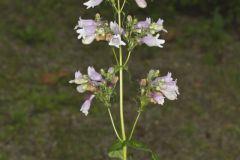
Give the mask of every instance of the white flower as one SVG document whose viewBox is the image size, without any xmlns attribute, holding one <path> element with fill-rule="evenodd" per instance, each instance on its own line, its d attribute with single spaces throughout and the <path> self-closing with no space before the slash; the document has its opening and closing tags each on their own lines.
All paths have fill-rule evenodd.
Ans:
<svg viewBox="0 0 240 160">
<path fill-rule="evenodd" d="M 135 0 L 137 4 L 140 8 L 146 8 L 147 6 L 147 4 L 145 0 Z"/>
<path fill-rule="evenodd" d="M 125 47 L 126 43 L 121 40 L 121 36 L 119 34 L 117 35 L 113 35 L 109 43 L 110 46 L 114 46 L 118 48 L 119 48 L 120 45 L 124 45 Z"/>
<path fill-rule="evenodd" d="M 87 6 L 87 10 L 88 9 L 92 7 L 93 9 L 96 5 L 97 6 L 101 4 L 103 0 L 90 0 L 84 3 L 84 5 Z"/>
<path fill-rule="evenodd" d="M 164 47 L 161 45 L 165 43 L 165 40 L 161 39 L 158 39 L 160 35 L 158 34 L 155 36 L 150 35 L 152 34 L 148 34 L 148 35 L 140 39 L 140 42 L 144 43 L 150 47 L 154 47 L 154 46 L 162 48 Z"/>
</svg>

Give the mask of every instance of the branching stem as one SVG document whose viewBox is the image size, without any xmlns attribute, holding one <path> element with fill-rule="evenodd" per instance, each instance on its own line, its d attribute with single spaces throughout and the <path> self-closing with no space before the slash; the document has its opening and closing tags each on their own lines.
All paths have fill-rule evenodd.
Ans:
<svg viewBox="0 0 240 160">
<path fill-rule="evenodd" d="M 108 108 L 108 111 L 112 125 L 115 133 L 117 137 L 121 142 L 122 140 L 119 135 L 114 122 L 111 112 L 110 108 Z"/>
<path fill-rule="evenodd" d="M 135 130 L 136 125 L 138 121 L 141 114 L 141 111 L 139 111 L 134 123 L 129 137 L 129 139 L 130 141 L 132 137 Z"/>
</svg>

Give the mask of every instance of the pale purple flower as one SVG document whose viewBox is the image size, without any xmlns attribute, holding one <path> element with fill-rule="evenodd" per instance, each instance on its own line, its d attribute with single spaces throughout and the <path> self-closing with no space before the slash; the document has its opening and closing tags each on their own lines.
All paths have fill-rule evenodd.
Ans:
<svg viewBox="0 0 240 160">
<path fill-rule="evenodd" d="M 164 96 L 160 93 L 155 92 L 154 94 L 153 92 L 151 96 L 154 101 L 159 104 L 162 105 L 164 104 Z"/>
<path fill-rule="evenodd" d="M 74 29 L 81 28 L 82 28 L 90 26 L 96 26 L 97 23 L 93 20 L 91 19 L 83 19 L 80 17 L 79 16 L 78 25 L 74 27 L 76 28 Z"/>
<path fill-rule="evenodd" d="M 114 46 L 118 48 L 119 48 L 119 46 L 123 45 L 124 46 L 127 44 L 121 40 L 121 36 L 119 34 L 117 35 L 113 35 L 109 43 L 110 46 Z"/>
<path fill-rule="evenodd" d="M 136 24 L 135 27 L 135 28 L 140 29 L 146 29 L 150 26 L 151 22 L 151 18 L 146 18 L 146 20 L 145 21 L 141 21 Z"/>
<path fill-rule="evenodd" d="M 90 44 L 94 41 L 96 36 L 94 35 L 89 35 L 91 36 L 87 36 L 82 39 L 82 43 L 86 45 Z"/>
<path fill-rule="evenodd" d="M 147 4 L 145 0 L 135 0 L 137 4 L 140 8 L 146 8 L 147 6 Z"/>
<path fill-rule="evenodd" d="M 88 67 L 88 74 L 89 78 L 93 81 L 102 81 L 103 79 L 101 75 L 100 73 L 99 75 L 98 71 L 97 73 L 93 67 Z"/>
<path fill-rule="evenodd" d="M 118 27 L 120 26 L 114 21 L 115 22 L 110 22 L 110 28 L 115 35 L 120 34 L 124 33 L 123 32 L 123 29 Z"/>
<path fill-rule="evenodd" d="M 164 20 L 160 18 L 159 18 L 157 22 L 156 23 L 152 23 L 151 26 L 151 28 L 155 30 L 157 32 L 163 31 L 166 32 L 168 31 L 165 29 L 164 30 L 163 24 Z"/>
<path fill-rule="evenodd" d="M 96 95 L 91 95 L 83 104 L 80 110 L 80 111 L 84 113 L 86 117 L 88 114 L 88 112 L 90 108 L 92 101 L 95 96 Z"/>
<path fill-rule="evenodd" d="M 79 34 L 78 39 L 82 39 L 82 43 L 87 45 L 88 44 L 92 43 L 94 40 L 96 36 L 95 33 L 97 28 L 97 24 L 94 20 L 88 19 L 85 20 L 80 17 L 78 23 L 77 27 L 76 25 L 75 28 L 77 33 Z"/>
<path fill-rule="evenodd" d="M 175 100 L 177 99 L 177 95 L 179 95 L 180 94 L 178 88 L 177 83 L 176 85 L 177 81 L 176 79 L 175 82 L 171 76 L 173 75 L 169 72 L 166 76 L 156 78 L 152 83 L 153 85 L 155 85 L 153 84 L 158 85 L 157 88 L 157 90 L 161 91 L 165 97 L 169 99 L 170 100 Z"/>
<path fill-rule="evenodd" d="M 87 82 L 86 78 L 85 80 L 81 72 L 80 71 L 76 71 L 75 74 L 75 79 L 74 80 L 70 80 L 69 83 L 82 84 Z"/>
<path fill-rule="evenodd" d="M 93 9 L 96 5 L 97 6 L 101 4 L 103 0 L 90 0 L 84 3 L 84 5 L 87 6 L 87 10 L 88 9 L 92 7 Z"/>
<path fill-rule="evenodd" d="M 150 47 L 154 47 L 154 46 L 162 48 L 164 47 L 161 45 L 165 43 L 165 40 L 161 39 L 158 39 L 160 35 L 158 34 L 155 36 L 150 35 L 152 34 L 148 34 L 148 35 L 140 39 L 140 42 L 144 43 Z"/>
</svg>

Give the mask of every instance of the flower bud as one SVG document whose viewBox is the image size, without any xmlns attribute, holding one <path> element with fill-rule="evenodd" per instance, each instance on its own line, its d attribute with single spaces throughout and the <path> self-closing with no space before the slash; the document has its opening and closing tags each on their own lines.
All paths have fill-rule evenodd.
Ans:
<svg viewBox="0 0 240 160">
<path fill-rule="evenodd" d="M 137 4 L 140 8 L 146 8 L 147 6 L 147 4 L 145 0 L 135 0 Z"/>
<path fill-rule="evenodd" d="M 95 20 L 98 21 L 102 20 L 101 19 L 101 17 L 99 13 L 98 12 L 95 16 Z"/>
<path fill-rule="evenodd" d="M 145 87 L 147 83 L 147 80 L 145 79 L 141 79 L 140 81 L 140 85 L 141 87 Z"/>
<path fill-rule="evenodd" d="M 131 15 L 128 15 L 127 17 L 127 21 L 129 22 L 133 22 L 131 21 L 133 20 Z"/>
</svg>

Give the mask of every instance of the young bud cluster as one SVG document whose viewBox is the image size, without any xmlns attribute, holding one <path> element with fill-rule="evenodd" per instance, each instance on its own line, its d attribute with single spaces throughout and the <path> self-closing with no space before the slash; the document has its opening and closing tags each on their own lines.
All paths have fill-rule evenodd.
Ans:
<svg viewBox="0 0 240 160">
<path fill-rule="evenodd" d="M 141 106 L 144 107 L 149 103 L 151 102 L 151 103 L 163 105 L 164 103 L 165 98 L 169 99 L 170 100 L 175 100 L 177 99 L 177 95 L 179 95 L 179 92 L 177 84 L 177 80 L 173 80 L 172 76 L 173 75 L 169 72 L 166 76 L 160 77 L 160 71 L 158 70 L 150 70 L 147 76 L 147 78 L 140 80 L 141 97 L 140 95 Z"/>
<path fill-rule="evenodd" d="M 114 89 L 118 80 L 118 78 L 115 74 L 115 69 L 112 67 L 109 68 L 107 72 L 105 72 L 102 68 L 100 72 L 101 73 L 96 72 L 94 68 L 92 67 L 88 67 L 88 73 L 87 75 L 83 75 L 80 71 L 75 72 L 75 78 L 74 80 L 70 80 L 69 83 L 74 83 L 78 85 L 76 90 L 80 93 L 89 92 L 90 94 L 89 98 L 85 101 L 80 110 L 81 111 L 86 115 L 88 115 L 88 112 L 90 108 L 93 98 L 95 97 L 101 101 L 105 106 L 110 107 L 110 101 L 112 96 L 114 92 Z"/>
</svg>

